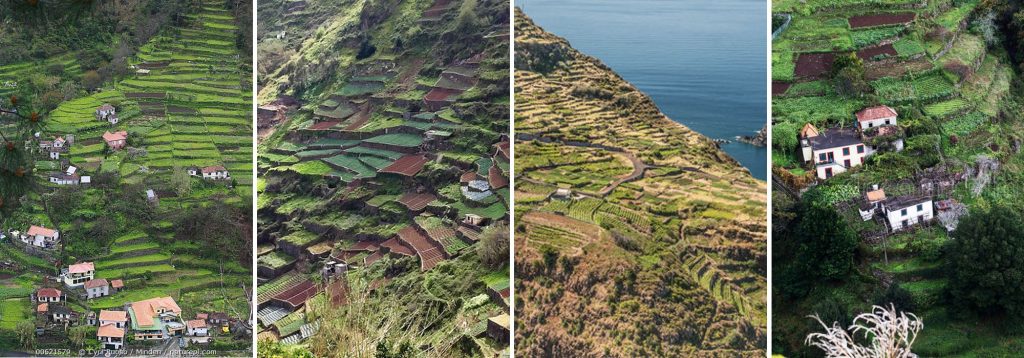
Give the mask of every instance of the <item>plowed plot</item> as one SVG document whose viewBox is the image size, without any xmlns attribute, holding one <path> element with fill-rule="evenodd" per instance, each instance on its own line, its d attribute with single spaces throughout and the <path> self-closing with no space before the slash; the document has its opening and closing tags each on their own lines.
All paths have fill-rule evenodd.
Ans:
<svg viewBox="0 0 1024 358">
<path fill-rule="evenodd" d="M 874 80 L 885 77 L 901 77 L 905 75 L 909 72 L 921 72 L 933 68 L 934 65 L 924 57 L 911 61 L 903 61 L 883 66 L 865 66 L 865 78 L 869 80 Z"/>
<path fill-rule="evenodd" d="M 396 238 L 392 238 L 385 241 L 381 244 L 381 247 L 385 247 L 389 249 L 391 253 L 407 256 L 411 256 L 415 254 L 411 249 L 404 245 Z"/>
<path fill-rule="evenodd" d="M 333 121 L 323 121 L 325 122 L 320 122 L 313 125 L 308 128 L 308 129 L 313 130 L 327 130 L 332 128 L 339 124 L 341 122 Z"/>
<path fill-rule="evenodd" d="M 133 93 L 129 92 L 130 93 L 125 93 L 125 97 L 133 99 L 143 98 L 154 99 L 166 99 L 166 93 L 162 92 L 137 92 Z"/>
<path fill-rule="evenodd" d="M 435 266 L 440 262 L 444 260 L 443 252 L 443 248 L 436 245 L 429 241 L 426 237 L 421 234 L 411 225 L 398 232 L 399 239 L 413 248 L 421 260 L 421 269 L 425 271 L 429 270 Z"/>
<path fill-rule="evenodd" d="M 452 96 L 457 95 L 462 93 L 463 91 L 455 89 L 450 89 L 435 87 L 428 93 L 426 95 L 423 99 L 430 101 L 443 101 Z"/>
<path fill-rule="evenodd" d="M 897 24 L 907 23 L 913 21 L 916 15 L 913 13 L 891 13 L 889 14 L 879 14 L 869 15 L 853 16 L 848 19 L 851 29 Z"/>
<path fill-rule="evenodd" d="M 357 115 L 354 117 L 349 125 L 345 127 L 345 130 L 352 131 L 359 129 L 363 126 L 369 121 L 370 117 L 370 109 L 368 104 L 365 104 Z"/>
<path fill-rule="evenodd" d="M 415 193 L 411 192 L 405 194 L 397 201 L 412 211 L 421 211 L 431 202 L 437 199 L 433 194 L 427 193 Z"/>
<path fill-rule="evenodd" d="M 297 307 L 305 303 L 307 300 L 315 295 L 317 290 L 315 285 L 310 280 L 306 280 L 301 283 L 289 289 L 274 296 L 273 299 L 287 304 L 293 307 Z"/>
<path fill-rule="evenodd" d="M 167 67 L 170 63 L 165 61 L 164 62 L 142 63 L 137 65 L 137 67 L 144 69 L 159 69 Z"/>
<path fill-rule="evenodd" d="M 793 84 L 779 81 L 772 81 L 772 95 L 775 96 L 784 94 Z"/>
<path fill-rule="evenodd" d="M 421 170 L 424 165 L 428 160 L 424 155 L 406 155 L 385 168 L 379 171 L 383 173 L 392 173 L 407 176 L 413 176 Z"/>
<path fill-rule="evenodd" d="M 857 56 L 863 60 L 869 61 L 876 56 L 883 54 L 890 56 L 897 56 L 898 53 L 894 47 L 890 44 L 885 44 L 887 45 L 866 48 L 861 50 L 857 52 Z"/>
<path fill-rule="evenodd" d="M 196 114 L 198 113 L 195 109 L 191 108 L 175 106 L 167 106 L 167 110 L 169 113 L 182 114 Z"/>
<path fill-rule="evenodd" d="M 835 55 L 832 53 L 807 53 L 798 55 L 795 72 L 796 76 L 807 78 L 817 78 L 831 71 L 832 65 L 835 59 Z"/>
</svg>

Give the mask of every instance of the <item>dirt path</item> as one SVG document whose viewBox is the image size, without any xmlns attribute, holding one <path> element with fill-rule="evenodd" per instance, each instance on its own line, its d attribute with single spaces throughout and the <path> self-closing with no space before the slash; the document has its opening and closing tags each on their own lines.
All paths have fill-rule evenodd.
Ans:
<svg viewBox="0 0 1024 358">
<path fill-rule="evenodd" d="M 598 193 L 601 197 L 605 197 L 616 188 L 623 183 L 635 180 L 641 178 L 644 174 L 646 170 L 653 167 L 644 163 L 632 153 L 626 152 L 620 152 L 629 159 L 634 170 L 628 175 L 615 181 L 607 186 L 601 189 Z"/>
</svg>

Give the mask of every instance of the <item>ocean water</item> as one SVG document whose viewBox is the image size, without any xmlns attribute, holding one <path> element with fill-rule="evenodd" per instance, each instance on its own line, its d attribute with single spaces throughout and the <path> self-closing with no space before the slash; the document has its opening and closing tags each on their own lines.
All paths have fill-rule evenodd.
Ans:
<svg viewBox="0 0 1024 358">
<path fill-rule="evenodd" d="M 767 52 L 767 0 L 724 0 L 708 1 L 686 0 L 517 0 L 516 4 L 539 25 L 549 32 L 567 39 L 578 50 L 599 59 L 652 98 L 661 110 L 672 119 L 710 138 L 733 140 L 721 148 L 751 171 L 754 177 L 765 180 L 767 173 L 767 149 L 733 141 L 735 136 L 753 134 L 767 124 Z"/>
</svg>

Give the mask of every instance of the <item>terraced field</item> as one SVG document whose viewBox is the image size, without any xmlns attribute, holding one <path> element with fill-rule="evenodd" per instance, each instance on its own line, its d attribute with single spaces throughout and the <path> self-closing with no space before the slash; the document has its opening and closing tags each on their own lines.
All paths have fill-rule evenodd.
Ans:
<svg viewBox="0 0 1024 358">
<path fill-rule="evenodd" d="M 665 117 L 649 98 L 592 58 L 576 52 L 565 41 L 536 27 L 522 12 L 516 12 L 516 201 L 517 354 L 538 355 L 554 351 L 570 355 L 619 355 L 623 356 L 720 354 L 729 355 L 764 355 L 766 292 L 764 257 L 767 248 L 764 220 L 765 186 L 705 137 Z M 686 338 L 662 336 L 663 329 L 648 326 L 654 321 L 674 332 L 689 332 Z M 668 296 L 652 294 L 667 290 L 674 293 Z M 620 100 L 611 102 L 602 92 Z M 717 339 L 728 331 L 729 340 Z"/>
<path fill-rule="evenodd" d="M 477 284 L 440 290 L 423 282 L 479 282 L 478 277 L 508 269 L 482 266 L 478 253 L 479 242 L 489 228 L 507 227 L 509 207 L 508 98 L 508 41 L 500 36 L 484 36 L 509 24 L 488 23 L 482 19 L 501 20 L 503 2 L 465 2 L 466 11 L 491 14 L 456 31 L 458 5 L 445 0 L 404 0 L 391 5 L 363 1 L 319 2 L 270 1 L 261 3 L 261 12 L 271 19 L 260 36 L 266 46 L 281 46 L 297 54 L 283 60 L 270 53 L 266 58 L 290 64 L 269 70 L 258 97 L 265 103 L 300 102 L 288 107 L 286 120 L 267 130 L 274 133 L 261 142 L 257 164 L 261 182 L 259 197 L 259 271 L 258 303 L 261 344 L 307 347 L 315 354 L 359 355 L 357 344 L 338 352 L 329 341 L 335 337 L 310 334 L 316 328 L 357 333 L 361 330 L 341 327 L 353 315 L 383 317 L 388 312 L 355 313 L 366 303 L 400 306 L 432 296 L 447 302 L 464 302 L 483 295 L 474 305 L 455 303 L 434 326 L 395 333 L 429 351 L 422 354 L 445 356 L 455 337 L 466 337 L 476 351 L 497 353 L 509 343 L 484 336 L 487 318 L 507 312 L 507 302 L 491 298 Z M 311 82 L 289 80 L 312 59 L 322 64 L 337 61 L 322 79 Z M 435 317 L 438 313 L 426 305 L 394 309 L 406 316 Z M 362 32 L 375 49 L 367 54 L 344 38 Z M 319 26 L 317 37 L 305 33 L 292 36 L 298 25 Z M 323 268 L 321 279 L 312 282 L 306 272 Z M 375 19 L 360 13 L 380 14 Z"/>
<path fill-rule="evenodd" d="M 23 272 L 13 279 L 2 279 L 4 287 L 15 281 L 26 290 L 0 306 L 0 334 L 10 335 L 17 320 L 32 318 L 28 293 L 48 284 L 56 268 L 76 262 L 95 262 L 97 278 L 124 280 L 125 290 L 100 299 L 78 299 L 81 289 L 65 291 L 71 299 L 69 307 L 83 315 L 88 310 L 122 308 L 126 303 L 163 296 L 174 297 L 190 320 L 199 312 L 224 312 L 233 317 L 245 317 L 249 299 L 243 287 L 251 282 L 251 268 L 236 261 L 211 259 L 217 255 L 202 252 L 205 245 L 181 237 L 177 223 L 193 209 L 217 206 L 226 208 L 249 203 L 252 193 L 251 64 L 239 55 L 234 15 L 225 1 L 191 1 L 180 27 L 167 25 L 140 48 L 127 47 L 136 53 L 127 57 L 126 68 L 118 69 L 93 92 L 78 82 L 73 96 L 46 113 L 46 127 L 40 140 L 59 136 L 68 139 L 71 149 L 57 160 L 36 160 L 36 170 L 40 191 L 26 196 L 27 205 L 16 210 L 13 224 L 0 217 L 5 224 L 20 227 L 23 221 L 59 229 L 65 244 L 51 254 L 38 253 L 34 256 L 8 244 L 0 254 Z M 33 80 L 43 71 L 60 73 L 64 80 L 83 78 L 79 53 L 64 53 L 44 61 L 0 66 L 0 83 Z M 171 182 L 173 168 L 225 166 L 237 182 L 208 183 L 192 177 L 187 191 Z M 66 168 L 62 165 L 73 165 L 79 174 L 97 179 L 90 183 L 62 186 L 49 182 L 47 175 Z M 108 148 L 103 134 L 123 131 L 128 138 L 123 149 Z M 97 110 L 108 105 L 116 109 L 116 124 L 97 118 Z M 225 355 L 229 346 L 240 342 L 225 335 L 217 352 Z M 59 198 L 68 198 L 57 211 L 49 210 Z M 148 203 L 146 193 L 150 188 L 159 200 Z M 40 338 L 52 345 L 53 337 L 48 333 Z M 0 85 L 3 96 L 14 91 Z M 128 42 L 132 36 L 112 40 Z M 13 352 L 15 347 L 4 346 L 3 350 Z M 108 48 L 95 48 L 100 54 Z"/>
<path fill-rule="evenodd" d="M 1019 163 L 1020 151 L 1006 149 L 1009 134 L 1022 126 L 1018 119 L 1002 120 L 1002 115 L 1017 108 L 1011 83 L 1017 74 L 1003 43 L 987 40 L 983 25 L 987 14 L 999 12 L 997 4 L 980 1 L 842 1 L 773 2 L 774 11 L 793 15 L 793 23 L 773 43 L 773 106 L 773 172 L 787 190 L 775 190 L 776 197 L 800 191 L 813 182 L 813 188 L 795 200 L 803 203 L 828 203 L 858 236 L 863 254 L 857 257 L 858 271 L 871 273 L 873 280 L 833 282 L 830 289 L 816 290 L 797 300 L 777 295 L 775 330 L 779 339 L 775 353 L 795 356 L 805 352 L 806 316 L 834 303 L 853 314 L 868 311 L 875 291 L 905 289 L 912 298 L 912 311 L 926 323 L 913 350 L 923 356 L 1011 355 L 1015 348 L 998 342 L 1019 341 L 1018 334 L 1006 332 L 976 320 L 953 318 L 950 313 L 954 306 L 944 300 L 943 257 L 920 248 L 938 247 L 950 240 L 950 233 L 937 227 L 916 228 L 910 232 L 888 233 L 884 224 L 860 218 L 856 205 L 873 184 L 883 188 L 890 198 L 914 194 L 920 179 L 946 172 L 965 173 L 964 179 L 952 180 L 949 190 L 928 191 L 933 200 L 949 200 L 964 205 L 968 213 L 998 203 L 1020 203 L 1021 194 L 1002 185 L 1017 186 L 1016 174 L 994 173 L 1005 181 L 994 188 L 961 182 L 975 181 L 983 162 Z M 851 125 L 856 111 L 874 104 L 889 105 L 898 112 L 899 130 L 906 134 L 904 151 L 872 155 L 865 164 L 825 181 L 818 181 L 799 158 L 797 133 L 806 122 L 821 128 Z M 854 96 L 841 95 L 831 80 L 802 76 L 798 59 L 802 55 L 828 53 L 836 56 L 891 44 L 896 53 L 862 58 L 866 91 Z M 871 19 L 892 19 L 902 14 L 896 23 L 876 24 L 863 31 L 852 26 Z M 792 242 L 794 233 L 774 236 L 781 242 Z M 796 208 L 781 214 L 777 228 Z M 797 260 L 788 256 L 775 257 L 775 261 Z M 858 36 L 867 31 L 876 32 L 871 36 Z"/>
</svg>

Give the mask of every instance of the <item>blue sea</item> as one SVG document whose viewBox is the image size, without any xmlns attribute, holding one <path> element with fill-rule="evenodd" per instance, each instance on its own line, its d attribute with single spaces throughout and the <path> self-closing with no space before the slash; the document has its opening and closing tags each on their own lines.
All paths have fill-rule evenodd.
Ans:
<svg viewBox="0 0 1024 358">
<path fill-rule="evenodd" d="M 652 98 L 661 110 L 672 119 L 710 138 L 733 140 L 731 144 L 723 144 L 722 148 L 751 172 L 754 177 L 764 180 L 767 174 L 767 149 L 733 141 L 737 135 L 752 135 L 767 124 L 767 0 L 726 0 L 706 1 L 684 0 L 517 0 L 516 5 L 547 31 L 567 39 L 575 49 L 599 59 Z"/>
</svg>

